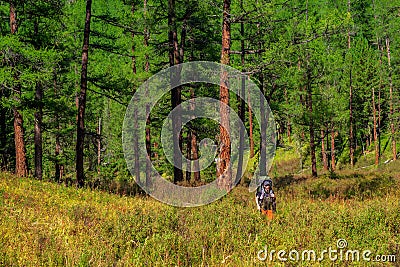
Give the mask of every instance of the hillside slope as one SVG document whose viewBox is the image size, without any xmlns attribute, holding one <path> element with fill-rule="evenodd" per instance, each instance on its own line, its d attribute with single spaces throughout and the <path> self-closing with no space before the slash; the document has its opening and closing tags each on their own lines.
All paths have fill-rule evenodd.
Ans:
<svg viewBox="0 0 400 267">
<path fill-rule="evenodd" d="M 20 179 L 8 174 L 0 174 L 0 265 L 12 266 L 192 266 L 264 266 L 268 263 L 257 258 L 257 254 L 267 246 L 268 250 L 314 250 L 319 252 L 330 247 L 336 249 L 337 239 L 346 239 L 348 249 L 371 250 L 372 254 L 397 255 L 397 263 L 400 259 L 400 208 L 398 188 L 398 181 L 388 177 L 350 177 L 334 180 L 324 177 L 312 180 L 277 180 L 278 212 L 271 223 L 258 213 L 253 202 L 253 194 L 243 187 L 237 187 L 226 197 L 212 204 L 197 208 L 176 208 L 165 205 L 147 197 L 126 197 L 85 189 L 67 188 L 61 185 L 27 179 Z M 327 255 L 322 262 L 314 261 L 292 262 L 292 266 L 332 266 Z M 365 262 L 354 262 L 339 261 L 335 265 L 353 264 L 363 266 Z M 376 186 L 368 194 L 361 186 Z M 275 255 L 273 265 L 281 266 Z"/>
</svg>

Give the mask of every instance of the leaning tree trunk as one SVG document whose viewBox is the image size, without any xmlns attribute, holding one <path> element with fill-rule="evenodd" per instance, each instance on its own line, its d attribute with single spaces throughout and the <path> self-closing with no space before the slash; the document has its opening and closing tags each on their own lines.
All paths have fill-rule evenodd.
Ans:
<svg viewBox="0 0 400 267">
<path fill-rule="evenodd" d="M 222 103 L 220 106 L 220 145 L 219 158 L 217 162 L 217 174 L 218 184 L 221 189 L 225 189 L 226 191 L 230 191 L 232 187 L 230 159 L 231 153 L 230 128 L 230 124 L 229 117 L 230 113 L 228 108 L 229 102 L 229 89 L 228 72 L 224 69 L 222 69 L 220 81 L 220 102 Z M 231 36 L 230 25 L 231 27 L 230 18 L 230 8 L 231 0 L 223 0 L 223 14 L 222 39 L 221 64 L 230 65 L 230 54 Z M 223 106 L 224 103 L 227 106 Z"/>
<path fill-rule="evenodd" d="M 81 80 L 80 93 L 78 99 L 77 131 L 76 154 L 76 176 L 78 188 L 84 186 L 85 181 L 84 172 L 84 145 L 85 129 L 84 125 L 86 102 L 87 80 L 88 54 L 89 44 L 90 31 L 91 11 L 92 0 L 86 0 L 86 16 L 84 30 L 84 38 L 82 52 L 82 61 Z"/>
<path fill-rule="evenodd" d="M 14 124 L 14 135 L 16 158 L 16 165 L 15 172 L 18 177 L 22 177 L 28 175 L 28 168 L 27 164 L 25 143 L 24 138 L 23 117 L 18 108 L 19 107 L 13 106 Z M 18 27 L 16 10 L 15 6 L 15 2 L 12 0 L 10 2 L 10 26 L 12 35 L 16 34 Z M 21 87 L 17 81 L 17 85 L 13 88 L 14 92 L 14 97 L 16 102 L 20 102 L 21 91 Z M 18 76 L 15 71 L 14 78 L 16 80 L 18 80 Z M 13 62 L 11 66 L 13 70 L 15 67 L 15 62 Z"/>
</svg>

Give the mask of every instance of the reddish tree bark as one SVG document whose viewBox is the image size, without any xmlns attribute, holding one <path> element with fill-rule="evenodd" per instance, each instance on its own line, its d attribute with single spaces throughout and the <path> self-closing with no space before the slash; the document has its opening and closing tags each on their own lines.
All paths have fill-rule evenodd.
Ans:
<svg viewBox="0 0 400 267">
<path fill-rule="evenodd" d="M 86 101 L 87 83 L 88 52 L 89 46 L 90 28 L 91 14 L 91 10 L 92 0 L 86 0 L 86 14 L 84 30 L 84 36 L 82 52 L 81 86 L 80 93 L 78 99 L 77 131 L 76 154 L 76 176 L 78 188 L 84 186 L 85 181 L 84 170 L 84 146 L 85 128 L 84 124 L 85 116 Z"/>
<path fill-rule="evenodd" d="M 200 168 L 199 162 L 197 161 L 199 157 L 198 156 L 197 134 L 196 130 L 192 128 L 190 128 L 188 132 L 188 145 L 187 143 L 188 152 L 187 150 L 188 157 L 186 158 L 194 160 L 194 168 L 195 170 L 199 170 Z M 190 110 L 193 112 L 195 109 L 195 94 L 194 89 L 192 86 L 190 89 Z M 201 180 L 200 171 L 195 171 L 194 172 L 194 181 L 196 182 L 200 182 Z M 191 172 L 190 171 L 187 175 L 187 180 L 190 181 L 191 176 Z M 188 163 L 188 170 L 190 170 L 192 165 Z"/>
<path fill-rule="evenodd" d="M 225 189 L 226 191 L 230 191 L 232 187 L 230 160 L 231 153 L 230 128 L 229 116 L 230 114 L 228 106 L 229 104 L 229 89 L 228 72 L 222 68 L 221 74 L 220 93 L 220 102 L 227 106 L 220 105 L 220 139 L 220 145 L 219 158 L 217 164 L 217 179 L 219 176 L 218 183 L 219 187 Z M 230 59 L 231 32 L 230 27 L 231 25 L 230 20 L 230 8 L 231 0 L 223 0 L 223 14 L 222 37 L 221 64 L 229 65 Z"/>
<path fill-rule="evenodd" d="M 18 177 L 25 177 L 28 173 L 28 168 L 27 164 L 25 143 L 24 138 L 23 117 L 16 106 L 13 107 L 14 123 L 14 137 L 15 145 L 16 161 L 16 165 L 15 172 Z M 11 34 L 16 34 L 18 28 L 17 17 L 15 2 L 12 0 L 10 2 L 10 24 Z M 20 101 L 21 89 L 20 85 L 18 83 L 18 78 L 16 73 L 13 78 L 17 81 L 17 85 L 14 88 L 14 99 L 18 102 Z M 14 61 L 11 66 L 12 68 L 16 67 Z"/>
</svg>

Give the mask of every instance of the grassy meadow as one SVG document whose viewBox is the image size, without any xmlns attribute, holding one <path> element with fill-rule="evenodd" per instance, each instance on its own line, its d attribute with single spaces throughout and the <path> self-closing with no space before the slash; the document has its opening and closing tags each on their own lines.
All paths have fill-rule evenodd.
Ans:
<svg viewBox="0 0 400 267">
<path fill-rule="evenodd" d="M 310 250 L 321 251 L 330 247 L 336 248 L 337 239 L 346 239 L 348 249 L 371 250 L 372 254 L 396 255 L 398 265 L 400 258 L 400 208 L 399 177 L 375 172 L 359 174 L 339 174 L 334 177 L 327 174 L 315 179 L 299 176 L 286 176 L 275 180 L 278 199 L 278 210 L 274 219 L 269 221 L 257 212 L 252 194 L 243 186 L 238 186 L 227 196 L 209 205 L 196 208 L 179 208 L 168 206 L 146 196 L 124 196 L 88 189 L 78 189 L 48 182 L 41 182 L 28 178 L 20 179 L 8 174 L 0 174 L 0 266 L 6 266 L 382 266 L 394 266 L 396 262 L 388 263 L 345 261 L 331 262 L 328 257 L 321 261 L 291 261 L 283 262 L 277 259 L 261 261 L 257 255 L 267 246 L 268 250 Z"/>
</svg>

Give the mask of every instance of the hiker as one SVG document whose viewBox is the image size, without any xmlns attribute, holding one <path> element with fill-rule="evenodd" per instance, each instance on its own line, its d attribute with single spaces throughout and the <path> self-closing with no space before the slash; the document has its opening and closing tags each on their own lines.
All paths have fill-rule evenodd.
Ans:
<svg viewBox="0 0 400 267">
<path fill-rule="evenodd" d="M 272 180 L 270 179 L 265 179 L 260 185 L 257 189 L 255 198 L 256 198 L 257 209 L 261 212 L 261 209 L 266 210 L 271 210 L 276 213 L 276 199 L 275 194 L 272 188 Z"/>
</svg>

